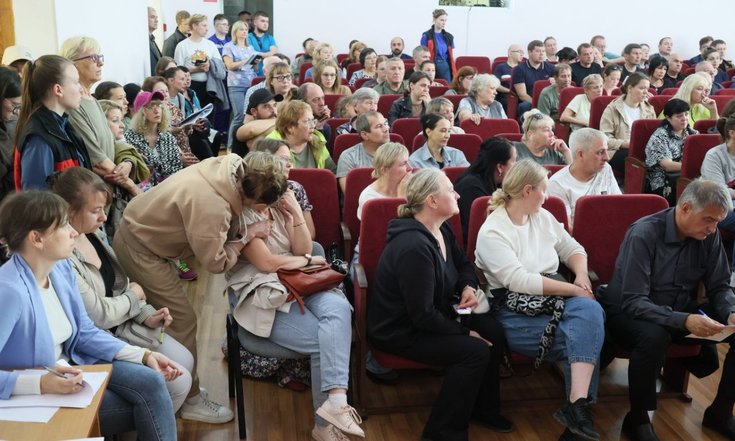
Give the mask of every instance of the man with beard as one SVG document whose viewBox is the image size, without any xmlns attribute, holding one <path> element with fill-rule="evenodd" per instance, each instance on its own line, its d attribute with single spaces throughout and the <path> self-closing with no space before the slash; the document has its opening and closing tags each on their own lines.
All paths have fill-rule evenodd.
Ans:
<svg viewBox="0 0 735 441">
<path fill-rule="evenodd" d="M 397 36 L 392 38 L 390 43 L 391 53 L 388 57 L 398 57 L 404 60 L 409 60 L 413 58 L 409 55 L 403 52 L 405 48 L 405 43 L 402 37 Z"/>
<path fill-rule="evenodd" d="M 257 51 L 262 53 L 264 58 L 276 54 L 278 50 L 277 44 L 272 34 L 268 34 L 269 26 L 269 15 L 264 11 L 257 11 L 253 17 L 253 24 L 252 31 L 248 36 L 248 44 L 251 46 Z M 261 62 L 258 67 L 257 71 L 259 76 L 263 76 L 263 67 Z"/>
<path fill-rule="evenodd" d="M 244 156 L 255 144 L 259 140 L 266 136 L 275 129 L 275 125 L 277 116 L 277 108 L 276 103 L 282 101 L 283 97 L 280 95 L 273 96 L 267 88 L 255 91 L 250 98 L 246 112 L 244 123 L 237 131 L 236 136 L 238 141 L 245 144 L 248 147 L 243 149 L 241 144 L 237 144 L 233 145 L 232 153 Z"/>
</svg>

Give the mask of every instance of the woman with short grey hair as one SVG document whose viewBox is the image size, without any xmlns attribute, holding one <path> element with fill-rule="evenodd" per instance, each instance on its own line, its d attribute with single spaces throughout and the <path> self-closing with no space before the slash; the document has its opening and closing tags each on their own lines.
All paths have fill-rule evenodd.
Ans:
<svg viewBox="0 0 735 441">
<path fill-rule="evenodd" d="M 457 111 L 456 119 L 460 123 L 467 119 L 472 120 L 475 124 L 479 125 L 482 118 L 488 118 L 503 119 L 507 118 L 501 104 L 495 100 L 500 82 L 494 75 L 486 74 L 480 74 L 474 78 L 468 92 L 468 96 L 460 101 Z"/>
</svg>

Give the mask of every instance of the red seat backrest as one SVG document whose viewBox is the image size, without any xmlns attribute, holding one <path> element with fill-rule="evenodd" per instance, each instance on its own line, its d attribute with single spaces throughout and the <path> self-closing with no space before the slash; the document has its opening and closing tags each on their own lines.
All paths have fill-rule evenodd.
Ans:
<svg viewBox="0 0 735 441">
<path fill-rule="evenodd" d="M 461 177 L 468 168 L 469 167 L 446 167 L 441 170 L 447 175 L 453 184 L 456 184 L 457 180 Z"/>
<path fill-rule="evenodd" d="M 625 235 L 630 225 L 642 217 L 655 213 L 669 207 L 667 200 L 661 196 L 649 194 L 626 194 L 624 195 L 602 195 L 584 196 L 578 199 L 575 210 L 573 237 L 583 246 L 588 256 L 588 268 L 596 272 L 601 284 L 608 283 L 612 276 L 615 266 L 615 262 Z"/>
<path fill-rule="evenodd" d="M 459 126 L 467 133 L 473 133 L 480 136 L 481 139 L 484 140 L 501 133 L 520 133 L 520 128 L 517 121 L 514 119 L 496 119 L 482 118 L 479 125 L 475 124 L 472 120 L 468 119 L 464 120 Z"/>
<path fill-rule="evenodd" d="M 325 103 L 330 110 L 331 113 L 334 114 L 337 102 L 343 97 L 346 95 L 338 94 L 326 94 L 325 93 L 324 98 Z"/>
<path fill-rule="evenodd" d="M 391 127 L 391 132 L 401 135 L 404 140 L 411 143 L 415 136 L 422 131 L 421 123 L 419 118 L 399 118 L 394 121 Z M 410 150 L 411 146 L 407 146 Z"/>
<path fill-rule="evenodd" d="M 618 97 L 614 96 L 611 96 L 601 95 L 603 96 L 596 97 L 591 101 L 589 127 L 600 130 L 600 122 L 602 114 L 607 106 L 614 100 Z"/>
<path fill-rule="evenodd" d="M 477 70 L 478 74 L 483 73 L 492 74 L 492 64 L 489 58 L 484 56 L 460 56 L 456 58 L 456 65 L 458 69 L 464 66 L 472 66 Z"/>
<path fill-rule="evenodd" d="M 628 156 L 637 158 L 645 162 L 645 148 L 648 141 L 651 136 L 656 129 L 661 126 L 663 120 L 653 119 L 640 119 L 633 122 L 631 129 L 629 148 Z"/>
<path fill-rule="evenodd" d="M 453 105 L 455 113 L 456 112 L 458 108 L 460 102 L 463 98 L 467 97 L 467 95 L 459 94 L 455 95 L 444 95 L 443 97 L 448 99 Z"/>
<path fill-rule="evenodd" d="M 715 127 L 716 125 L 717 120 L 712 119 L 709 119 L 705 120 L 700 120 L 696 121 L 693 128 L 699 132 L 701 134 L 706 134 L 710 128 Z"/>
<path fill-rule="evenodd" d="M 374 79 L 366 77 L 362 78 L 361 78 L 355 81 L 354 86 L 351 86 L 355 88 L 355 90 L 356 90 L 362 87 L 364 83 L 374 80 Z M 350 79 L 346 80 L 349 81 L 349 80 Z"/>
<path fill-rule="evenodd" d="M 326 169 L 304 168 L 295 168 L 290 171 L 289 178 L 303 185 L 313 209 L 311 213 L 314 221 L 316 233 L 316 240 L 326 249 L 333 244 L 340 244 L 341 236 L 338 187 L 336 178 L 333 172 Z"/>
<path fill-rule="evenodd" d="M 725 88 L 721 89 L 720 89 L 714 94 L 717 95 L 728 95 L 730 96 L 735 95 L 735 89 Z"/>
<path fill-rule="evenodd" d="M 328 142 L 327 146 L 330 151 L 334 151 L 333 150 L 334 143 L 337 136 L 336 129 L 343 124 L 351 120 L 348 118 L 330 118 L 327 122 L 331 129 L 331 136 Z"/>
<path fill-rule="evenodd" d="M 549 178 L 555 174 L 557 172 L 566 166 L 567 165 L 553 164 L 546 164 L 542 165 L 547 169 L 549 173 L 548 176 Z"/>
<path fill-rule="evenodd" d="M 380 95 L 378 102 L 378 111 L 387 119 L 388 119 L 391 106 L 397 100 L 403 96 L 399 94 L 386 94 L 384 95 Z"/>
<path fill-rule="evenodd" d="M 715 95 L 710 98 L 714 99 L 717 105 L 718 111 L 721 114 L 724 110 L 725 107 L 731 100 L 735 99 L 735 97 L 734 97 L 730 95 Z"/>
<path fill-rule="evenodd" d="M 561 115 L 573 98 L 580 94 L 584 93 L 584 87 L 575 87 L 573 86 L 562 89 L 559 100 L 559 115 Z"/>
<path fill-rule="evenodd" d="M 538 81 L 534 82 L 533 86 L 532 97 L 532 108 L 537 108 L 540 94 L 543 89 L 551 84 L 550 80 L 546 79 L 538 80 Z"/>
<path fill-rule="evenodd" d="M 265 81 L 265 77 L 259 76 L 255 77 L 251 80 L 251 87 L 256 85 L 264 81 Z"/>
<path fill-rule="evenodd" d="M 349 57 L 349 54 L 343 53 L 341 53 L 336 55 L 336 60 L 337 58 L 338 65 L 341 65 L 343 61 Z"/>
<path fill-rule="evenodd" d="M 677 87 L 669 87 L 671 88 L 666 88 L 662 90 L 662 92 L 658 95 L 668 95 L 672 96 L 676 94 L 679 88 Z"/>
<path fill-rule="evenodd" d="M 405 203 L 405 199 L 401 198 L 381 198 L 379 199 L 373 199 L 365 203 L 362 212 L 362 220 L 360 226 L 360 251 L 358 259 L 359 263 L 364 267 L 366 275 L 369 281 L 373 280 L 378 261 L 387 242 L 387 230 L 388 222 L 397 217 L 397 209 L 399 205 Z"/>
<path fill-rule="evenodd" d="M 359 63 L 351 63 L 347 66 L 346 71 L 345 82 L 349 82 L 349 81 L 354 73 L 355 72 L 361 69 L 362 69 L 362 65 L 358 62 Z"/>
<path fill-rule="evenodd" d="M 716 134 L 697 134 L 686 137 L 682 150 L 681 173 L 681 178 L 695 179 L 699 177 L 702 163 L 707 151 L 722 143 L 720 135 Z"/>
<path fill-rule="evenodd" d="M 310 62 L 304 62 L 301 66 L 300 68 L 298 82 L 299 80 L 299 84 L 303 83 L 305 76 L 306 71 L 314 65 Z"/>
<path fill-rule="evenodd" d="M 346 178 L 344 198 L 343 221 L 349 230 L 353 244 L 357 244 L 360 232 L 360 221 L 357 217 L 357 209 L 359 205 L 359 197 L 363 190 L 374 181 L 371 175 L 374 168 L 357 168 L 349 171 Z"/>
<path fill-rule="evenodd" d="M 431 98 L 434 98 L 442 96 L 446 93 L 449 88 L 448 86 L 430 86 L 429 93 Z"/>
<path fill-rule="evenodd" d="M 656 115 L 659 115 L 663 110 L 666 104 L 674 96 L 664 95 L 653 96 L 649 97 L 648 102 L 653 106 Z"/>
</svg>

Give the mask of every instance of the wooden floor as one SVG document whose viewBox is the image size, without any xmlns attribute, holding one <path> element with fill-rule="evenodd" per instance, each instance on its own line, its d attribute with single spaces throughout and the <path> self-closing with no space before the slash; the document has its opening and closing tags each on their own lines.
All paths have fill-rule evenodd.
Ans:
<svg viewBox="0 0 735 441">
<path fill-rule="evenodd" d="M 563 384 L 553 367 L 549 366 L 530 376 L 517 376 L 502 381 L 502 395 L 505 415 L 516 424 L 515 433 L 498 434 L 479 426 L 471 426 L 469 439 L 493 441 L 556 441 L 564 429 L 553 418 L 552 413 L 562 404 Z M 256 381 L 245 379 L 244 384 L 246 401 L 247 441 L 310 441 L 313 416 L 310 392 L 298 393 L 279 388 L 273 381 Z M 190 262 L 200 273 L 199 281 L 187 283 L 188 293 L 199 315 L 198 340 L 200 344 L 199 371 L 202 386 L 207 388 L 211 397 L 220 402 L 229 402 L 234 411 L 235 403 L 227 398 L 227 366 L 220 348 L 225 332 L 226 303 L 222 293 L 223 277 L 206 274 L 194 262 Z M 652 420 L 658 436 L 665 441 L 712 441 L 725 439 L 708 429 L 702 429 L 700 424 L 703 412 L 714 396 L 719 379 L 719 372 L 702 380 L 692 378 L 688 391 L 694 399 L 690 404 L 675 398 L 659 399 L 659 408 L 653 415 Z M 600 402 L 594 408 L 596 425 L 604 440 L 628 439 L 620 435 L 622 420 L 627 410 L 626 364 L 625 360 L 617 360 L 602 373 Z M 429 411 L 427 407 L 412 412 L 370 416 L 362 425 L 368 441 L 418 441 Z M 431 403 L 442 378 L 426 374 L 402 373 L 400 384 L 394 387 L 373 385 L 369 398 L 374 402 Z M 191 422 L 178 419 L 179 440 L 237 440 L 238 436 L 236 420 L 222 426 Z"/>
</svg>

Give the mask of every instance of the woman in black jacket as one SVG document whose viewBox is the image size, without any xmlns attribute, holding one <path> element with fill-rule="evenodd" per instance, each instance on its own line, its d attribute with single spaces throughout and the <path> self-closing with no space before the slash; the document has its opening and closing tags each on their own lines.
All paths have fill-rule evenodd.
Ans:
<svg viewBox="0 0 735 441">
<path fill-rule="evenodd" d="M 517 153 L 513 143 L 502 137 L 492 137 L 485 140 L 481 145 L 477 159 L 469 167 L 458 180 L 455 188 L 460 197 L 458 202 L 462 227 L 464 236 L 463 241 L 466 245 L 469 226 L 470 212 L 473 201 L 478 197 L 489 196 L 497 189 L 501 187 L 504 176 L 517 159 Z"/>
<path fill-rule="evenodd" d="M 468 423 L 473 419 L 499 432 L 513 431 L 513 424 L 500 415 L 498 366 L 505 348 L 505 338 L 500 324 L 491 315 L 469 313 L 479 305 L 476 293 L 478 284 L 473 268 L 457 245 L 451 228 L 444 222 L 458 212 L 457 195 L 450 180 L 439 169 L 423 169 L 410 178 L 406 192 L 407 203 L 398 208 L 398 218 L 391 221 L 388 227 L 388 242 L 376 269 L 375 286 L 368 307 L 368 335 L 375 348 L 422 363 L 447 367 L 445 379 L 421 438 L 431 440 L 468 440 Z M 460 310 L 462 322 L 455 321 Z"/>
<path fill-rule="evenodd" d="M 21 96 L 21 81 L 19 75 L 12 69 L 5 67 L 0 67 L 0 163 L 0 200 L 10 193 L 14 192 L 15 188 L 13 174 L 13 151 L 14 147 L 13 140 L 15 132 L 15 126 L 20 112 Z"/>
</svg>

